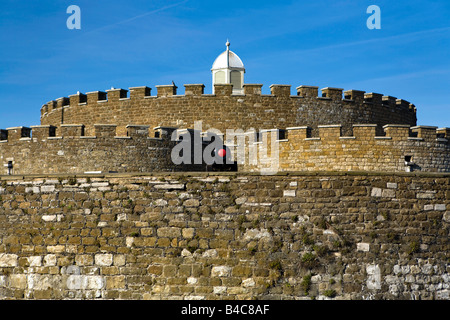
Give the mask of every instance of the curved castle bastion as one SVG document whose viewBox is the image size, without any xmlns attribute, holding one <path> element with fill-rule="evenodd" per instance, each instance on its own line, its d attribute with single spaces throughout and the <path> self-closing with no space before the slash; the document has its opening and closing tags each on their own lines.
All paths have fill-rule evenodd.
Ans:
<svg viewBox="0 0 450 320">
<path fill-rule="evenodd" d="M 270 85 L 270 94 L 262 94 L 262 84 L 244 84 L 245 66 L 226 41 L 227 49 L 214 61 L 212 94 L 205 94 L 203 84 L 186 84 L 184 94 L 178 94 L 176 84 L 156 86 L 156 94 L 147 86 L 79 93 L 51 101 L 41 107 L 40 126 L 0 129 L 0 299 L 164 299 L 168 300 L 305 299 L 424 299 L 450 300 L 449 232 L 450 214 L 450 129 L 417 125 L 416 107 L 408 101 L 376 93 L 327 87 L 300 86 L 292 96 L 290 85 Z"/>
<path fill-rule="evenodd" d="M 173 85 L 156 86 L 157 94 L 152 96 L 150 87 L 133 87 L 129 90 L 119 89 L 76 94 L 49 102 L 41 108 L 41 125 L 29 128 L 17 127 L 1 130 L 0 157 L 6 172 L 17 174 L 108 172 L 201 171 L 208 169 L 203 162 L 174 164 L 171 152 L 179 140 L 170 135 L 175 130 L 187 130 L 193 135 L 197 123 L 201 123 L 202 152 L 208 136 L 216 131 L 223 132 L 223 140 L 237 166 L 237 171 L 261 171 L 273 166 L 272 172 L 285 171 L 379 171 L 400 172 L 409 171 L 450 172 L 449 129 L 416 125 L 416 108 L 413 104 L 395 97 L 355 90 L 344 91 L 338 88 L 324 88 L 319 98 L 317 86 L 297 86 L 297 95 L 291 96 L 291 85 L 271 85 L 271 95 L 262 95 L 260 84 L 244 84 L 240 93 L 233 92 L 233 84 L 214 84 L 214 94 L 204 94 L 204 84 L 186 84 L 184 95 L 177 95 L 177 87 Z M 267 152 L 268 146 L 267 133 L 277 131 L 277 157 L 273 162 Z M 236 139 L 229 141 L 225 135 L 228 130 L 244 133 L 248 138 L 242 147 Z M 249 153 L 256 147 L 256 163 L 249 160 Z M 244 153 L 237 154 L 241 147 L 245 148 Z M 193 152 L 191 158 L 197 157 Z"/>
<path fill-rule="evenodd" d="M 343 91 L 339 88 L 324 88 L 318 97 L 318 87 L 308 86 L 297 86 L 297 95 L 291 95 L 291 85 L 270 85 L 270 95 L 261 94 L 262 84 L 243 84 L 243 94 L 233 94 L 233 84 L 214 84 L 214 94 L 204 94 L 204 84 L 185 84 L 185 95 L 177 95 L 177 87 L 173 85 L 156 86 L 157 91 L 156 95 L 151 95 L 151 87 L 133 87 L 128 90 L 118 89 L 80 93 L 51 101 L 41 107 L 41 125 L 53 125 L 59 129 L 62 124 L 85 124 L 86 135 L 93 135 L 95 123 L 117 124 L 118 135 L 124 135 L 128 124 L 147 125 L 151 128 L 159 126 L 166 126 L 182 128 L 194 128 L 194 121 L 202 121 L 204 130 L 214 128 L 224 132 L 228 129 L 256 130 L 293 127 L 308 125 L 314 129 L 319 125 L 326 125 L 340 123 L 344 134 L 352 135 L 352 124 L 377 124 L 377 133 L 383 133 L 382 126 L 389 124 L 403 124 L 416 126 L 416 109 L 414 105 L 404 100 L 380 94 L 354 90 Z"/>
<path fill-rule="evenodd" d="M 149 126 L 135 125 L 126 125 L 126 136 L 116 136 L 116 125 L 104 124 L 96 124 L 93 136 L 84 135 L 84 125 L 73 124 L 60 126 L 61 136 L 55 136 L 56 127 L 50 126 L 14 127 L 1 131 L 4 140 L 0 140 L 0 158 L 4 163 L 4 168 L 10 174 L 50 174 L 96 172 L 153 172 L 176 171 L 204 171 L 202 163 L 197 165 L 193 163 L 176 165 L 172 162 L 171 152 L 177 142 L 170 139 L 167 135 L 171 128 L 155 128 L 154 133 L 155 137 L 149 137 Z"/>
<path fill-rule="evenodd" d="M 416 171 L 431 172 L 450 172 L 450 129 L 427 126 L 419 126 L 397 125 L 391 124 L 383 126 L 384 135 L 378 136 L 375 124 L 354 124 L 352 136 L 343 136 L 341 125 L 319 125 L 317 131 L 317 137 L 311 137 L 311 127 L 294 127 L 283 130 L 264 130 L 259 133 L 259 141 L 254 142 L 253 157 L 250 151 L 243 150 L 242 161 L 238 162 L 238 167 L 243 171 L 251 172 L 312 171 L 353 171 L 412 172 Z M 254 135 L 250 135 L 252 140 L 255 140 Z"/>
<path fill-rule="evenodd" d="M 212 150 L 215 139 L 219 142 L 219 149 L 223 146 L 228 154 L 223 166 L 216 166 L 214 171 L 229 171 L 232 165 L 232 171 L 270 173 L 304 171 L 342 171 L 421 172 L 450 172 L 450 146 L 449 141 L 450 129 L 425 126 L 391 125 L 383 125 L 385 135 L 377 136 L 377 124 L 361 124 L 352 126 L 353 136 L 342 136 L 342 125 L 319 125 L 315 131 L 318 136 L 312 137 L 312 127 L 293 127 L 282 130 L 278 129 L 255 131 L 232 131 L 231 135 L 223 135 L 191 129 L 179 129 L 168 127 L 156 127 L 153 131 L 154 137 L 150 137 L 149 127 L 144 125 L 126 125 L 126 135 L 122 136 L 117 135 L 118 129 L 116 125 L 106 124 L 95 124 L 93 136 L 85 135 L 85 126 L 77 124 L 62 124 L 59 129 L 61 136 L 55 136 L 57 127 L 48 125 L 34 126 L 30 128 L 18 127 L 1 130 L 2 136 L 0 143 L 0 158 L 4 165 L 3 172 L 11 174 L 55 174 L 95 172 L 100 173 L 111 172 L 206 171 L 210 170 L 204 158 L 208 148 Z M 189 138 L 188 148 L 177 153 L 175 149 L 184 140 L 183 135 Z M 180 153 L 191 154 L 184 160 L 180 161 Z"/>
</svg>

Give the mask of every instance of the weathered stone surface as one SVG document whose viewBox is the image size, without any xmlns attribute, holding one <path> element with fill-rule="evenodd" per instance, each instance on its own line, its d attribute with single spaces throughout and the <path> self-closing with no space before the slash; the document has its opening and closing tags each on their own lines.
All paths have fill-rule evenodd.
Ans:
<svg viewBox="0 0 450 320">
<path fill-rule="evenodd" d="M 189 177 L 165 174 L 165 182 L 157 175 L 114 175 L 94 177 L 83 176 L 58 182 L 40 177 L 8 178 L 3 184 L 0 218 L 0 298 L 53 299 L 239 299 L 263 298 L 292 299 L 329 298 L 324 293 L 334 289 L 336 299 L 418 299 L 448 299 L 448 256 L 449 200 L 445 191 L 450 183 L 447 175 L 385 174 L 296 174 L 268 176 L 252 174 L 223 174 L 199 173 Z M 32 186 L 40 188 L 45 185 L 55 186 L 55 191 L 35 193 L 25 188 Z M 157 188 L 161 184 L 189 186 L 182 190 Z M 95 183 L 112 189 L 104 192 L 91 186 Z M 273 190 L 294 190 L 289 196 Z M 304 285 L 312 273 L 307 294 Z M 417 199 L 416 194 L 427 193 L 425 198 Z M 76 181 L 86 185 L 70 184 Z"/>
<path fill-rule="evenodd" d="M 380 188 L 372 188 L 371 195 L 373 197 L 381 197 L 382 195 L 382 189 Z"/>
<path fill-rule="evenodd" d="M 232 268 L 228 266 L 214 266 L 211 271 L 211 276 L 214 277 L 225 277 L 230 276 Z"/>
<path fill-rule="evenodd" d="M 101 266 L 108 266 L 112 265 L 113 261 L 113 255 L 111 254 L 96 254 L 95 257 L 95 264 Z"/>
<path fill-rule="evenodd" d="M 66 281 L 66 285 L 69 290 L 89 290 L 102 289 L 105 285 L 105 280 L 102 276 L 86 275 L 72 275 L 68 277 Z M 113 288 L 115 284 L 112 284 Z"/>
<path fill-rule="evenodd" d="M 181 236 L 181 229 L 176 227 L 165 227 L 161 228 L 158 228 L 157 231 L 157 235 L 160 237 L 166 237 L 173 238 Z"/>
<path fill-rule="evenodd" d="M 357 250 L 360 251 L 368 252 L 370 249 L 370 244 L 368 243 L 357 243 Z"/>
<path fill-rule="evenodd" d="M 296 190 L 284 190 L 283 192 L 283 196 L 288 197 L 295 197 L 296 195 Z"/>
<path fill-rule="evenodd" d="M 377 290 L 381 289 L 381 273 L 380 269 L 378 265 L 367 265 L 366 267 L 366 271 L 368 275 L 367 282 L 366 281 L 367 287 L 368 289 L 373 290 Z"/>
<path fill-rule="evenodd" d="M 22 289 L 26 289 L 27 287 L 27 276 L 24 274 L 14 274 L 9 277 L 10 282 L 10 286 L 13 288 Z"/>
<path fill-rule="evenodd" d="M 184 189 L 185 187 L 185 185 L 183 184 L 158 184 L 154 186 L 154 188 L 159 189 Z"/>
<path fill-rule="evenodd" d="M 0 253 L 0 267 L 13 267 L 17 266 L 18 262 L 18 256 L 15 254 L 10 254 Z"/>
<path fill-rule="evenodd" d="M 265 238 L 267 239 L 271 238 L 271 237 L 270 233 L 266 230 L 265 229 L 261 230 L 257 229 L 250 229 L 249 231 L 248 229 L 244 235 L 244 240 L 257 240 Z"/>
</svg>

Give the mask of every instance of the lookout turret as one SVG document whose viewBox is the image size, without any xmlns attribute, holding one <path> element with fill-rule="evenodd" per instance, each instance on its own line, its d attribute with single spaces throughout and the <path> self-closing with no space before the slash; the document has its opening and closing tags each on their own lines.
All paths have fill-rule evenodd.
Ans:
<svg viewBox="0 0 450 320">
<path fill-rule="evenodd" d="M 226 42 L 227 49 L 217 57 L 213 64 L 211 71 L 212 71 L 213 92 L 214 94 L 214 84 L 233 84 L 233 94 L 243 94 L 243 88 L 245 68 L 243 63 L 239 56 L 233 52 L 229 49 L 230 45 L 229 41 Z"/>
</svg>

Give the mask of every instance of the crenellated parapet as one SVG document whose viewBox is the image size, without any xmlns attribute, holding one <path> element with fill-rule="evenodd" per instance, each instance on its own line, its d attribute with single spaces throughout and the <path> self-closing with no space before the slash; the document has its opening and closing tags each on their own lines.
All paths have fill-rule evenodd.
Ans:
<svg viewBox="0 0 450 320">
<path fill-rule="evenodd" d="M 263 171 L 269 168 L 273 174 L 280 171 L 375 171 L 398 172 L 412 171 L 435 172 L 450 172 L 450 128 L 440 128 L 428 126 L 411 126 L 400 124 L 388 124 L 383 127 L 383 135 L 378 134 L 376 124 L 353 124 L 352 135 L 345 135 L 341 124 L 318 125 L 316 129 L 309 126 L 288 127 L 284 129 L 244 130 L 232 131 L 233 135 L 208 130 L 200 131 L 196 128 L 186 129 L 168 126 L 159 126 L 152 129 L 147 125 L 127 125 L 125 135 L 120 134 L 116 124 L 94 124 L 93 134 L 87 136 L 84 124 L 62 124 L 57 135 L 55 126 L 43 125 L 29 127 L 15 127 L 1 130 L 0 155 L 3 165 L 12 164 L 13 174 L 108 172 L 192 171 L 203 171 L 208 169 L 204 162 L 198 163 L 194 159 L 206 160 L 204 151 L 216 138 L 212 139 L 213 135 L 224 142 L 227 157 L 233 165 L 236 160 L 238 171 Z M 173 149 L 186 138 L 180 138 L 184 133 L 189 133 L 191 145 L 186 151 L 190 153 L 189 162 L 177 163 L 172 156 Z"/>
<path fill-rule="evenodd" d="M 148 86 L 132 87 L 126 89 L 114 88 L 104 91 L 81 92 L 51 101 L 41 107 L 41 124 L 55 126 L 59 132 L 62 124 L 84 123 L 87 136 L 95 132 L 94 123 L 117 124 L 119 134 L 126 134 L 126 125 L 130 123 L 140 123 L 153 127 L 164 125 L 189 128 L 194 126 L 194 121 L 202 121 L 205 128 L 214 128 L 224 131 L 228 129 L 256 129 L 290 127 L 299 126 L 307 122 L 314 130 L 319 125 L 332 124 L 338 122 L 342 124 L 344 133 L 351 134 L 353 123 L 376 123 L 378 135 L 382 132 L 382 126 L 391 123 L 396 123 L 414 126 L 417 120 L 415 106 L 407 101 L 390 96 L 357 90 L 345 90 L 340 88 L 326 87 L 319 91 L 319 87 L 302 85 L 295 88 L 296 92 L 292 94 L 292 85 L 274 84 L 269 87 L 271 94 L 262 94 L 262 84 L 243 84 L 243 93 L 233 94 L 232 84 L 214 84 L 214 94 L 205 94 L 205 84 L 184 84 L 184 94 L 178 94 L 178 87 L 174 84 L 155 86 L 154 90 Z"/>
<path fill-rule="evenodd" d="M 239 162 L 243 171 L 263 171 L 271 167 L 276 171 L 363 171 L 412 172 L 416 171 L 429 172 L 450 172 L 450 128 L 440 128 L 428 126 L 412 126 L 393 124 L 384 125 L 383 129 L 385 134 L 381 136 L 377 135 L 376 124 L 353 124 L 353 136 L 342 135 L 342 125 L 336 125 L 318 125 L 316 136 L 312 136 L 312 128 L 307 126 L 291 127 L 281 130 L 263 130 L 259 136 L 259 141 L 253 143 L 258 145 L 256 156 L 257 160 L 251 158 L 250 152 L 246 152 L 244 161 Z M 274 150 L 278 150 L 277 154 L 271 151 Z M 251 151 L 251 146 L 247 149 Z"/>
<path fill-rule="evenodd" d="M 0 151 L 0 159 L 4 175 L 8 173 L 8 164 L 12 165 L 10 174 L 34 174 L 69 173 L 100 172 L 141 172 L 164 171 L 202 171 L 204 166 L 194 164 L 178 165 L 174 164 L 171 157 L 171 151 L 178 142 L 171 140 L 171 133 L 175 128 L 157 127 L 152 130 L 146 125 L 126 125 L 126 135 L 118 135 L 116 124 L 95 124 L 93 135 L 86 135 L 84 124 L 62 124 L 57 136 L 55 126 L 43 125 L 29 127 L 15 127 L 1 130 Z"/>
<path fill-rule="evenodd" d="M 344 91 L 344 89 L 328 87 L 322 89 L 319 95 L 319 87 L 303 85 L 296 87 L 296 94 L 292 96 L 291 89 L 291 85 L 281 84 L 274 84 L 270 85 L 270 95 L 262 94 L 262 90 L 263 84 L 243 84 L 244 94 L 233 94 L 231 84 L 215 84 L 214 94 L 205 94 L 204 90 L 205 84 L 184 84 L 185 92 L 183 95 L 178 95 L 178 87 L 173 84 L 169 85 L 156 85 L 156 95 L 151 94 L 152 88 L 146 86 L 132 87 L 128 89 L 114 88 L 104 91 L 95 91 L 84 93 L 78 92 L 68 97 L 63 97 L 50 101 L 43 105 L 41 109 L 46 113 L 54 109 L 61 108 L 67 106 L 76 106 L 90 102 L 101 103 L 108 101 L 133 100 L 144 98 L 155 97 L 166 98 L 178 96 L 201 96 L 207 97 L 216 96 L 253 96 L 303 98 L 315 98 L 321 100 L 326 97 L 331 100 L 360 101 L 367 103 L 388 105 L 408 109 L 412 106 L 408 101 L 377 93 L 368 93 L 358 90 L 350 90 Z"/>
</svg>

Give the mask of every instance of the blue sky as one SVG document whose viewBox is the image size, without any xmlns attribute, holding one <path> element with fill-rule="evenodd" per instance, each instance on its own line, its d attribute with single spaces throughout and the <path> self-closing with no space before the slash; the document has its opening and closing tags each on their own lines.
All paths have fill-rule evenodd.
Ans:
<svg viewBox="0 0 450 320">
<path fill-rule="evenodd" d="M 206 93 L 211 93 L 211 67 L 214 60 L 225 48 L 226 39 L 230 40 L 232 50 L 240 56 L 246 66 L 245 83 L 263 83 L 263 93 L 269 93 L 270 84 L 291 84 L 293 95 L 298 85 L 309 85 L 361 90 L 391 95 L 414 103 L 418 109 L 418 124 L 450 128 L 450 4 L 449 0 L 429 1 L 364 1 L 325 0 L 309 1 L 234 1 L 188 0 L 160 1 L 138 0 L 127 1 L 45 0 L 2 0 L 0 12 L 0 128 L 39 125 L 40 106 L 52 100 L 79 92 L 104 91 L 112 87 L 123 88 L 146 85 L 152 88 L 152 94 L 156 94 L 155 85 L 176 83 L 180 94 L 184 93 L 183 83 L 204 83 Z M 69 30 L 65 24 L 69 16 L 66 12 L 69 5 L 78 5 L 81 10 L 81 30 Z M 381 30 L 369 30 L 365 23 L 370 16 L 366 11 L 369 4 L 381 7 Z"/>
</svg>

